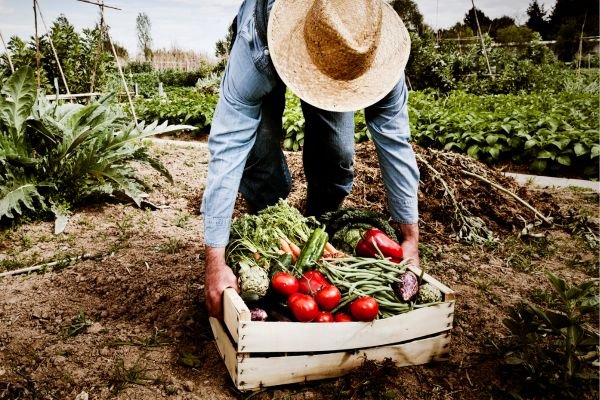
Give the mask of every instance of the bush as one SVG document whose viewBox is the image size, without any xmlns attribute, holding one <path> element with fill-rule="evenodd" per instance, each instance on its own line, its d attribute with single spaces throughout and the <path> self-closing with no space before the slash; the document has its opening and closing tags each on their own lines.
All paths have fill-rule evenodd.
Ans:
<svg viewBox="0 0 600 400">
<path fill-rule="evenodd" d="M 147 164 L 161 173 L 170 180 L 170 175 L 160 161 L 149 154 L 139 140 L 155 134 L 177 131 L 191 127 L 177 126 L 134 124 L 123 111 L 109 103 L 109 97 L 84 105 L 68 103 L 60 105 L 49 103 L 42 94 L 38 97 L 33 69 L 26 67 L 14 73 L 1 88 L 0 101 L 0 218 L 14 219 L 28 211 L 39 215 L 52 210 L 57 216 L 65 206 L 78 204 L 87 200 L 109 195 L 120 195 L 140 204 L 145 188 L 130 163 L 134 161 Z"/>
</svg>

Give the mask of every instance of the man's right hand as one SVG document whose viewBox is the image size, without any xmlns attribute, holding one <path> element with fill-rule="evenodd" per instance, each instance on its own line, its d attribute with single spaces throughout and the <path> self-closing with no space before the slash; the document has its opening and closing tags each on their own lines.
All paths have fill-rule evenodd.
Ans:
<svg viewBox="0 0 600 400">
<path fill-rule="evenodd" d="M 213 248 L 206 246 L 206 259 L 205 282 L 204 292 L 206 305 L 210 316 L 223 319 L 223 291 L 230 287 L 238 290 L 237 279 L 232 270 L 225 262 L 225 248 Z"/>
</svg>

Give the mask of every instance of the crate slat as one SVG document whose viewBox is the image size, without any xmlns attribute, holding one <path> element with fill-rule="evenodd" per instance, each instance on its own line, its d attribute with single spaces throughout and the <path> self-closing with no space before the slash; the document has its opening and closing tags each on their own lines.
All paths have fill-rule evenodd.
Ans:
<svg viewBox="0 0 600 400">
<path fill-rule="evenodd" d="M 232 288 L 227 288 L 224 292 L 223 304 L 224 320 L 226 326 L 236 343 L 238 342 L 238 327 L 242 321 L 251 321 L 251 316 L 250 311 L 245 303 L 235 290 Z"/>
<path fill-rule="evenodd" d="M 275 357 L 247 357 L 240 362 L 237 386 L 243 390 L 250 390 L 265 386 L 270 386 L 330 378 L 341 376 L 362 365 L 365 359 L 376 361 L 382 361 L 387 358 L 391 358 L 398 366 L 417 365 L 435 361 L 443 361 L 447 359 L 450 333 L 444 333 L 436 336 L 407 343 L 359 350 L 355 352 L 347 351 L 324 354 Z"/>
<path fill-rule="evenodd" d="M 454 302 L 449 302 L 436 305 L 413 310 L 413 311 L 388 318 L 367 322 L 329 323 L 273 322 L 264 322 L 250 321 L 240 322 L 238 344 L 237 348 L 239 352 L 259 353 L 263 352 L 298 352 L 335 351 L 351 349 L 357 349 L 401 342 L 441 332 L 450 330 L 452 326 Z"/>
<path fill-rule="evenodd" d="M 238 385 L 238 380 L 237 376 L 238 370 L 238 354 L 225 330 L 225 329 L 221 322 L 215 318 L 209 316 L 209 322 L 214 336 L 217 348 L 233 381 L 236 386 Z"/>
</svg>

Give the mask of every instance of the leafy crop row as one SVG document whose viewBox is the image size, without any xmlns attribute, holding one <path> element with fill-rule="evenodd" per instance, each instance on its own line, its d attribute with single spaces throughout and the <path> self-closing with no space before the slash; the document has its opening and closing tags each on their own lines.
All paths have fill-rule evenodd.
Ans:
<svg viewBox="0 0 600 400">
<path fill-rule="evenodd" d="M 195 126 L 201 130 L 210 126 L 218 98 L 217 94 L 208 94 L 198 93 L 194 88 L 169 88 L 166 92 L 166 97 L 162 97 L 156 96 L 149 99 L 138 99 L 135 104 L 137 114 L 138 118 L 146 121 L 155 120 L 162 122 L 166 121 L 172 124 L 185 124 Z"/>
<path fill-rule="evenodd" d="M 467 153 L 471 156 L 486 162 L 510 161 L 519 164 L 528 164 L 534 172 L 570 171 L 592 176 L 598 174 L 598 158 L 600 154 L 600 143 L 598 100 L 595 95 L 566 93 L 558 94 L 499 95 L 478 96 L 461 92 L 452 92 L 449 96 L 412 92 L 410 100 L 411 130 L 415 140 L 422 145 L 431 146 Z"/>
<path fill-rule="evenodd" d="M 488 163 L 505 162 L 527 165 L 533 172 L 563 173 L 592 176 L 597 176 L 600 151 L 600 119 L 597 94 L 588 93 L 540 93 L 513 95 L 476 95 L 458 91 L 445 95 L 417 91 L 410 94 L 409 105 L 412 137 L 417 143 L 453 151 L 464 152 L 475 158 Z M 295 151 L 302 147 L 304 135 L 304 122 L 298 98 L 288 93 L 286 108 L 284 115 L 285 149 Z M 358 111 L 355 115 L 355 138 L 357 142 L 369 139 L 363 113 Z"/>
</svg>

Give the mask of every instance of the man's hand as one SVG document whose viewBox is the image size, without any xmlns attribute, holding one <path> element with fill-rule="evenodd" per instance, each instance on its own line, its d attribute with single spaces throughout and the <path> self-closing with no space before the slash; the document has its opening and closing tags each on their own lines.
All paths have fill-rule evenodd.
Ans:
<svg viewBox="0 0 600 400">
<path fill-rule="evenodd" d="M 230 267 L 225 262 L 225 248 L 213 248 L 206 246 L 206 260 L 205 283 L 204 292 L 206 305 L 210 316 L 223 319 L 223 308 L 222 304 L 223 296 L 223 292 L 226 288 L 231 287 L 238 290 L 237 279 Z"/>
<path fill-rule="evenodd" d="M 404 258 L 410 258 L 413 260 L 413 264 L 418 267 L 420 263 L 419 256 L 418 246 L 419 242 L 419 233 L 418 224 L 395 224 L 397 228 L 401 231 L 402 235 L 402 240 L 401 245 L 404 254 Z"/>
</svg>

